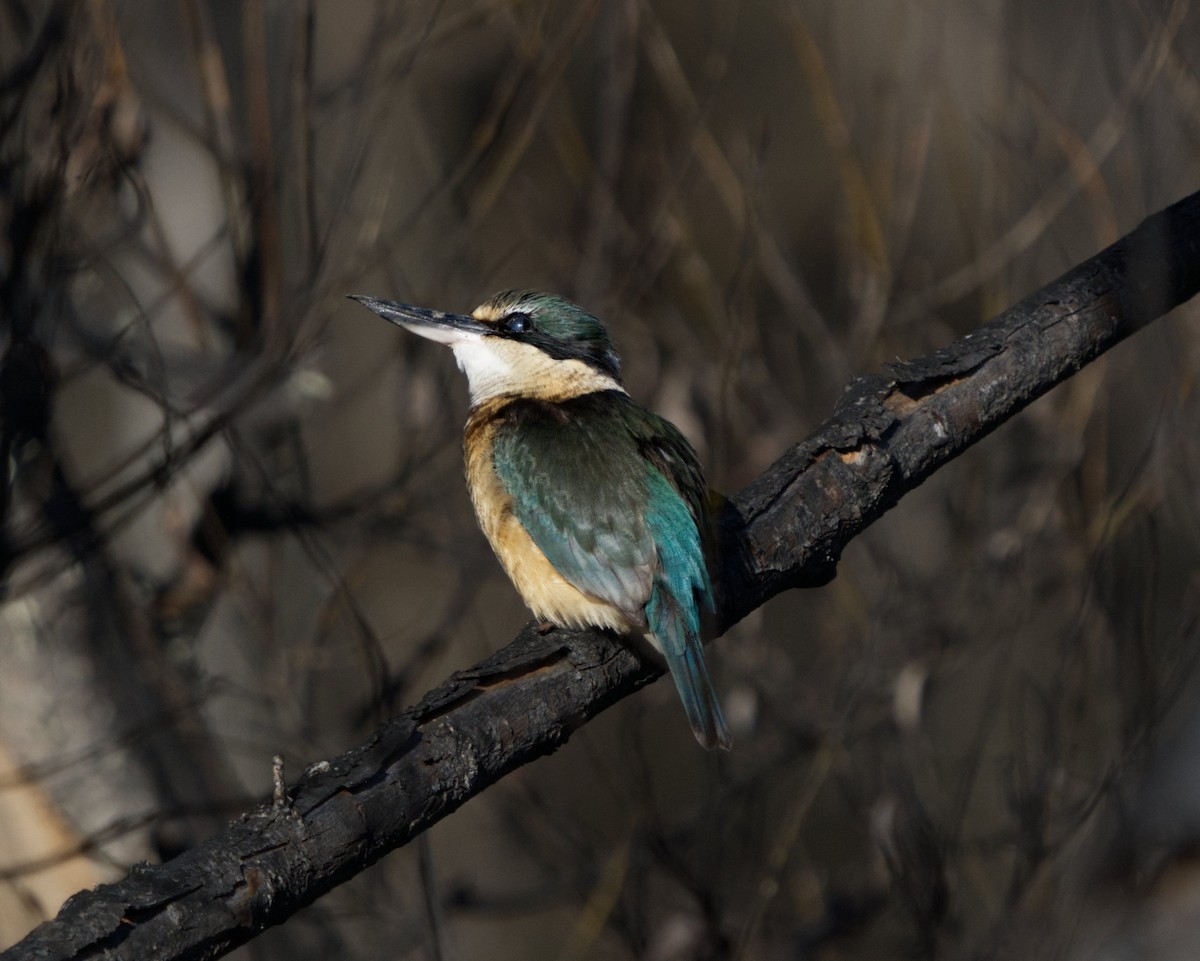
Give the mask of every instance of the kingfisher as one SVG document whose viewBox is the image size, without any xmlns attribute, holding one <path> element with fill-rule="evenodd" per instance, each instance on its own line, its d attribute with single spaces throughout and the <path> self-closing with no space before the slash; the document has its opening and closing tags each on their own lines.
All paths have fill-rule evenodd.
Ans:
<svg viewBox="0 0 1200 961">
<path fill-rule="evenodd" d="M 595 315 L 557 295 L 527 290 L 507 290 L 494 295 L 467 316 L 358 295 L 350 296 L 388 321 L 451 348 L 468 381 L 471 405 L 463 439 L 466 478 L 479 525 L 518 592 L 539 620 L 568 628 L 594 627 L 645 638 L 666 662 L 697 740 L 707 748 L 730 748 L 731 738 L 702 656 L 701 613 L 715 606 L 705 549 L 707 489 L 696 453 L 675 425 L 635 402 L 623 387 L 618 356 L 605 325 Z"/>
</svg>

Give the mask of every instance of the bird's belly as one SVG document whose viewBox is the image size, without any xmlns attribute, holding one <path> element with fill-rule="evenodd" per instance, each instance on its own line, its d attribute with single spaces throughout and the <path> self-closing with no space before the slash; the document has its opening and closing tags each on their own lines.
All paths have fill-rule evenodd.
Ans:
<svg viewBox="0 0 1200 961">
<path fill-rule="evenodd" d="M 565 627 L 595 626 L 625 632 L 638 629 L 628 616 L 612 604 L 582 592 L 568 581 L 556 570 L 513 513 L 512 498 L 504 489 L 491 462 L 492 440 L 487 434 L 489 425 L 479 424 L 483 436 L 465 444 L 467 481 L 478 522 L 500 562 L 524 601 L 537 618 Z"/>
</svg>

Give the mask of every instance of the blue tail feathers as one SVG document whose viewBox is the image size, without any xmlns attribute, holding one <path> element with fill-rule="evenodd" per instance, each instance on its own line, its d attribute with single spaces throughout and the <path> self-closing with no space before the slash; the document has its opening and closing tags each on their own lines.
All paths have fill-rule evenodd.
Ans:
<svg viewBox="0 0 1200 961">
<path fill-rule="evenodd" d="M 701 557 L 682 569 L 691 576 L 678 585 L 678 594 L 662 578 L 657 578 L 650 599 L 645 609 L 652 640 L 662 653 L 674 681 L 695 736 L 705 748 L 731 749 L 732 740 L 704 662 L 701 634 L 700 600 L 707 601 L 712 595 Z M 686 605 L 677 600 L 680 595 L 690 598 L 691 603 Z M 676 565 L 674 570 L 678 578 L 681 565 Z"/>
<path fill-rule="evenodd" d="M 675 652 L 669 643 L 663 643 L 663 653 L 694 734 L 699 742 L 708 749 L 720 748 L 728 751 L 732 745 L 732 737 L 725 722 L 720 705 L 707 671 L 698 639 L 690 637 L 681 652 Z"/>
<path fill-rule="evenodd" d="M 657 646 L 664 656 L 697 740 L 707 748 L 731 748 L 732 740 L 703 660 L 701 608 L 713 609 L 713 591 L 706 565 L 700 529 L 689 505 L 671 483 L 656 469 L 647 474 L 646 524 L 653 537 L 658 566 L 650 595 L 645 607 L 646 620 Z"/>
</svg>

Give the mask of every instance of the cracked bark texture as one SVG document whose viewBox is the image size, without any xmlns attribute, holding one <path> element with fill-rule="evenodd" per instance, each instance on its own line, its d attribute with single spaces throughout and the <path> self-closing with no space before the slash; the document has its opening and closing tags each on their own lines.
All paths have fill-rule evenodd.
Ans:
<svg viewBox="0 0 1200 961">
<path fill-rule="evenodd" d="M 420 703 L 379 728 L 367 742 L 337 758 L 309 768 L 289 792 L 290 803 L 247 814 L 223 833 L 160 866 L 137 866 L 122 881 L 81 893 L 2 957 L 7 961 L 95 956 L 147 959 L 214 958 L 243 943 L 414 837 L 510 771 L 561 746 L 587 719 L 656 678 L 661 669 L 640 660 L 613 637 L 599 633 L 554 630 L 541 635 L 530 625 L 507 647 L 428 694 Z M 1038 397 L 1112 346 L 1200 291 L 1200 194 L 1194 194 L 1150 218 L 1121 240 L 962 339 L 924 357 L 851 382 L 830 419 L 727 502 L 720 518 L 721 625 L 726 628 L 784 589 L 822 584 L 833 577 L 842 550 L 853 538 L 928 476 Z"/>
</svg>

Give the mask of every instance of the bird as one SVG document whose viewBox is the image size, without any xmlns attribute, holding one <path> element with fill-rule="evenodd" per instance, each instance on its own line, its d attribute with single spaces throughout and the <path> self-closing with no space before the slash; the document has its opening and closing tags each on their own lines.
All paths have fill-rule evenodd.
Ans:
<svg viewBox="0 0 1200 961">
<path fill-rule="evenodd" d="M 695 449 L 672 423 L 633 400 L 623 385 L 618 354 L 605 324 L 589 311 L 558 295 L 529 290 L 506 290 L 492 296 L 467 316 L 361 295 L 348 295 L 393 324 L 450 348 L 468 381 L 470 409 L 463 436 L 465 474 L 478 523 L 506 573 L 537 620 L 566 628 L 600 628 L 647 641 L 665 660 L 696 739 L 707 748 L 730 749 L 732 739 L 704 661 L 701 631 L 706 612 L 714 609 L 714 591 L 706 559 L 708 491 Z"/>
</svg>

